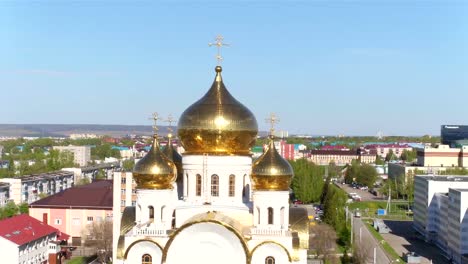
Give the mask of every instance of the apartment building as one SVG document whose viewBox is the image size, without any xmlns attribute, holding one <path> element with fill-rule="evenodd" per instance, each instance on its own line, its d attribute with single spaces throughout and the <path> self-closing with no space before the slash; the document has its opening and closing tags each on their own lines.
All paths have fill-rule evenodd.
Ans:
<svg viewBox="0 0 468 264">
<path fill-rule="evenodd" d="M 54 146 L 53 148 L 60 151 L 68 151 L 74 154 L 74 163 L 79 164 L 79 166 L 86 166 L 91 160 L 91 147 L 89 146 Z"/>
</svg>

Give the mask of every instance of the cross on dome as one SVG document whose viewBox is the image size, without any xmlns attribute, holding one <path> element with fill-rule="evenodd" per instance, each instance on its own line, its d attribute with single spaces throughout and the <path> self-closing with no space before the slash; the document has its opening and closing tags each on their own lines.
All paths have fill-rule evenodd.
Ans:
<svg viewBox="0 0 468 264">
<path fill-rule="evenodd" d="M 274 136 L 275 128 L 275 124 L 279 123 L 280 120 L 275 113 L 271 113 L 269 117 L 267 119 L 266 117 L 266 122 L 270 124 L 270 136 Z"/>
<path fill-rule="evenodd" d="M 172 133 L 173 131 L 172 127 L 172 123 L 176 122 L 176 121 L 170 113 L 165 121 L 167 123 L 168 123 L 169 126 L 168 127 L 169 134 L 167 135 L 170 137 L 172 137 Z"/>
<path fill-rule="evenodd" d="M 158 131 L 157 122 L 160 119 L 158 113 L 156 112 L 154 112 L 150 118 L 148 119 L 153 120 L 153 125 L 152 127 L 155 135 L 156 135 Z"/>
<path fill-rule="evenodd" d="M 218 62 L 218 66 L 220 66 L 221 62 L 222 62 L 223 58 L 221 55 L 221 48 L 224 46 L 229 46 L 231 45 L 227 43 L 223 43 L 224 37 L 221 35 L 217 35 L 215 39 L 215 42 L 207 44 L 210 46 L 208 47 L 215 46 L 217 47 L 217 53 L 216 58 Z"/>
</svg>

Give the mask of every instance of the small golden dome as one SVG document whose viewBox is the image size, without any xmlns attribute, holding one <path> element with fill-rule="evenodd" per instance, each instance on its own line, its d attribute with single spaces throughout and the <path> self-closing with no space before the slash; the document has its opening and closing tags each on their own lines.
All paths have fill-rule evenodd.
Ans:
<svg viewBox="0 0 468 264">
<path fill-rule="evenodd" d="M 211 154 L 228 155 L 232 154 L 241 155 L 250 155 L 250 149 L 255 142 L 258 131 L 257 121 L 251 111 L 232 96 L 226 88 L 223 82 L 221 75 L 222 68 L 218 65 L 215 69 L 216 73 L 215 79 L 209 91 L 200 99 L 184 111 L 179 120 L 178 127 L 178 134 L 182 145 L 185 149 L 185 153 L 190 154 Z"/>
<path fill-rule="evenodd" d="M 173 189 L 172 183 L 176 180 L 177 173 L 176 165 L 161 152 L 159 143 L 156 135 L 154 135 L 152 147 L 151 148 L 147 155 L 144 156 L 135 166 L 133 170 L 133 177 L 137 184 L 137 189 Z"/>
<path fill-rule="evenodd" d="M 174 148 L 172 144 L 171 137 L 172 136 L 169 136 L 167 145 L 163 147 L 162 151 L 165 156 L 174 163 L 177 169 L 177 178 L 176 182 L 180 184 L 183 180 L 182 173 L 182 157 Z"/>
<path fill-rule="evenodd" d="M 270 138 L 269 146 L 265 152 L 256 160 L 252 166 L 252 172 L 251 176 L 253 183 L 253 190 L 278 191 L 288 191 L 292 178 L 294 174 L 293 170 L 291 166 L 277 151 L 274 145 L 273 138 Z"/>
</svg>

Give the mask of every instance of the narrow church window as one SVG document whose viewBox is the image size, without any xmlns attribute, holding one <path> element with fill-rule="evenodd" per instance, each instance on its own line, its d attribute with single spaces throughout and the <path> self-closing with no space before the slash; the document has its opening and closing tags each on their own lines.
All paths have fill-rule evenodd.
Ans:
<svg viewBox="0 0 468 264">
<path fill-rule="evenodd" d="M 265 264 L 275 264 L 275 260 L 274 257 L 270 256 L 268 256 L 265 260 Z"/>
<path fill-rule="evenodd" d="M 164 215 L 166 208 L 166 206 L 162 206 L 161 209 L 161 222 L 165 221 L 164 220 Z"/>
<path fill-rule="evenodd" d="M 235 195 L 235 175 L 230 175 L 229 178 L 229 195 L 230 197 L 234 197 Z"/>
<path fill-rule="evenodd" d="M 189 193 L 189 178 L 187 173 L 186 175 L 185 181 L 186 183 L 186 188 L 185 193 L 187 197 Z"/>
<path fill-rule="evenodd" d="M 285 219 L 285 207 L 282 207 L 280 211 L 280 215 L 281 219 L 280 218 L 281 224 L 281 226 L 284 226 L 285 221 L 284 217 Z"/>
<path fill-rule="evenodd" d="M 260 209 L 261 208 L 257 207 L 258 219 L 258 224 L 260 224 L 260 219 L 261 221 L 260 214 Z"/>
<path fill-rule="evenodd" d="M 217 197 L 219 196 L 219 176 L 215 174 L 211 176 L 211 195 Z"/>
<path fill-rule="evenodd" d="M 273 224 L 273 208 L 269 207 L 268 210 L 268 224 Z"/>
<path fill-rule="evenodd" d="M 152 220 L 154 219 L 154 207 L 152 206 L 150 206 L 148 207 L 149 211 L 149 219 Z"/>
<path fill-rule="evenodd" d="M 147 254 L 144 254 L 142 257 L 142 264 L 152 264 L 152 259 L 151 255 Z"/>
<path fill-rule="evenodd" d="M 201 175 L 197 174 L 196 177 L 196 196 L 201 196 L 201 186 L 202 182 Z"/>
</svg>

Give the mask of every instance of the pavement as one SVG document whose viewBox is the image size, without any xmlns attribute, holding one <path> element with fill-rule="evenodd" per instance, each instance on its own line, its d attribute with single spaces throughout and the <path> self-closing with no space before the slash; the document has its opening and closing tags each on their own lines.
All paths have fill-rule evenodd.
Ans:
<svg viewBox="0 0 468 264">
<path fill-rule="evenodd" d="M 414 252 L 421 256 L 421 264 L 443 264 L 448 263 L 448 260 L 442 255 L 442 251 L 434 245 L 427 243 L 423 240 L 420 239 L 415 230 L 411 227 L 413 222 L 411 221 L 393 221 L 385 220 L 384 223 L 390 228 L 391 232 L 387 234 L 382 234 L 382 236 L 387 242 L 400 256 L 404 255 L 409 252 Z"/>
</svg>

